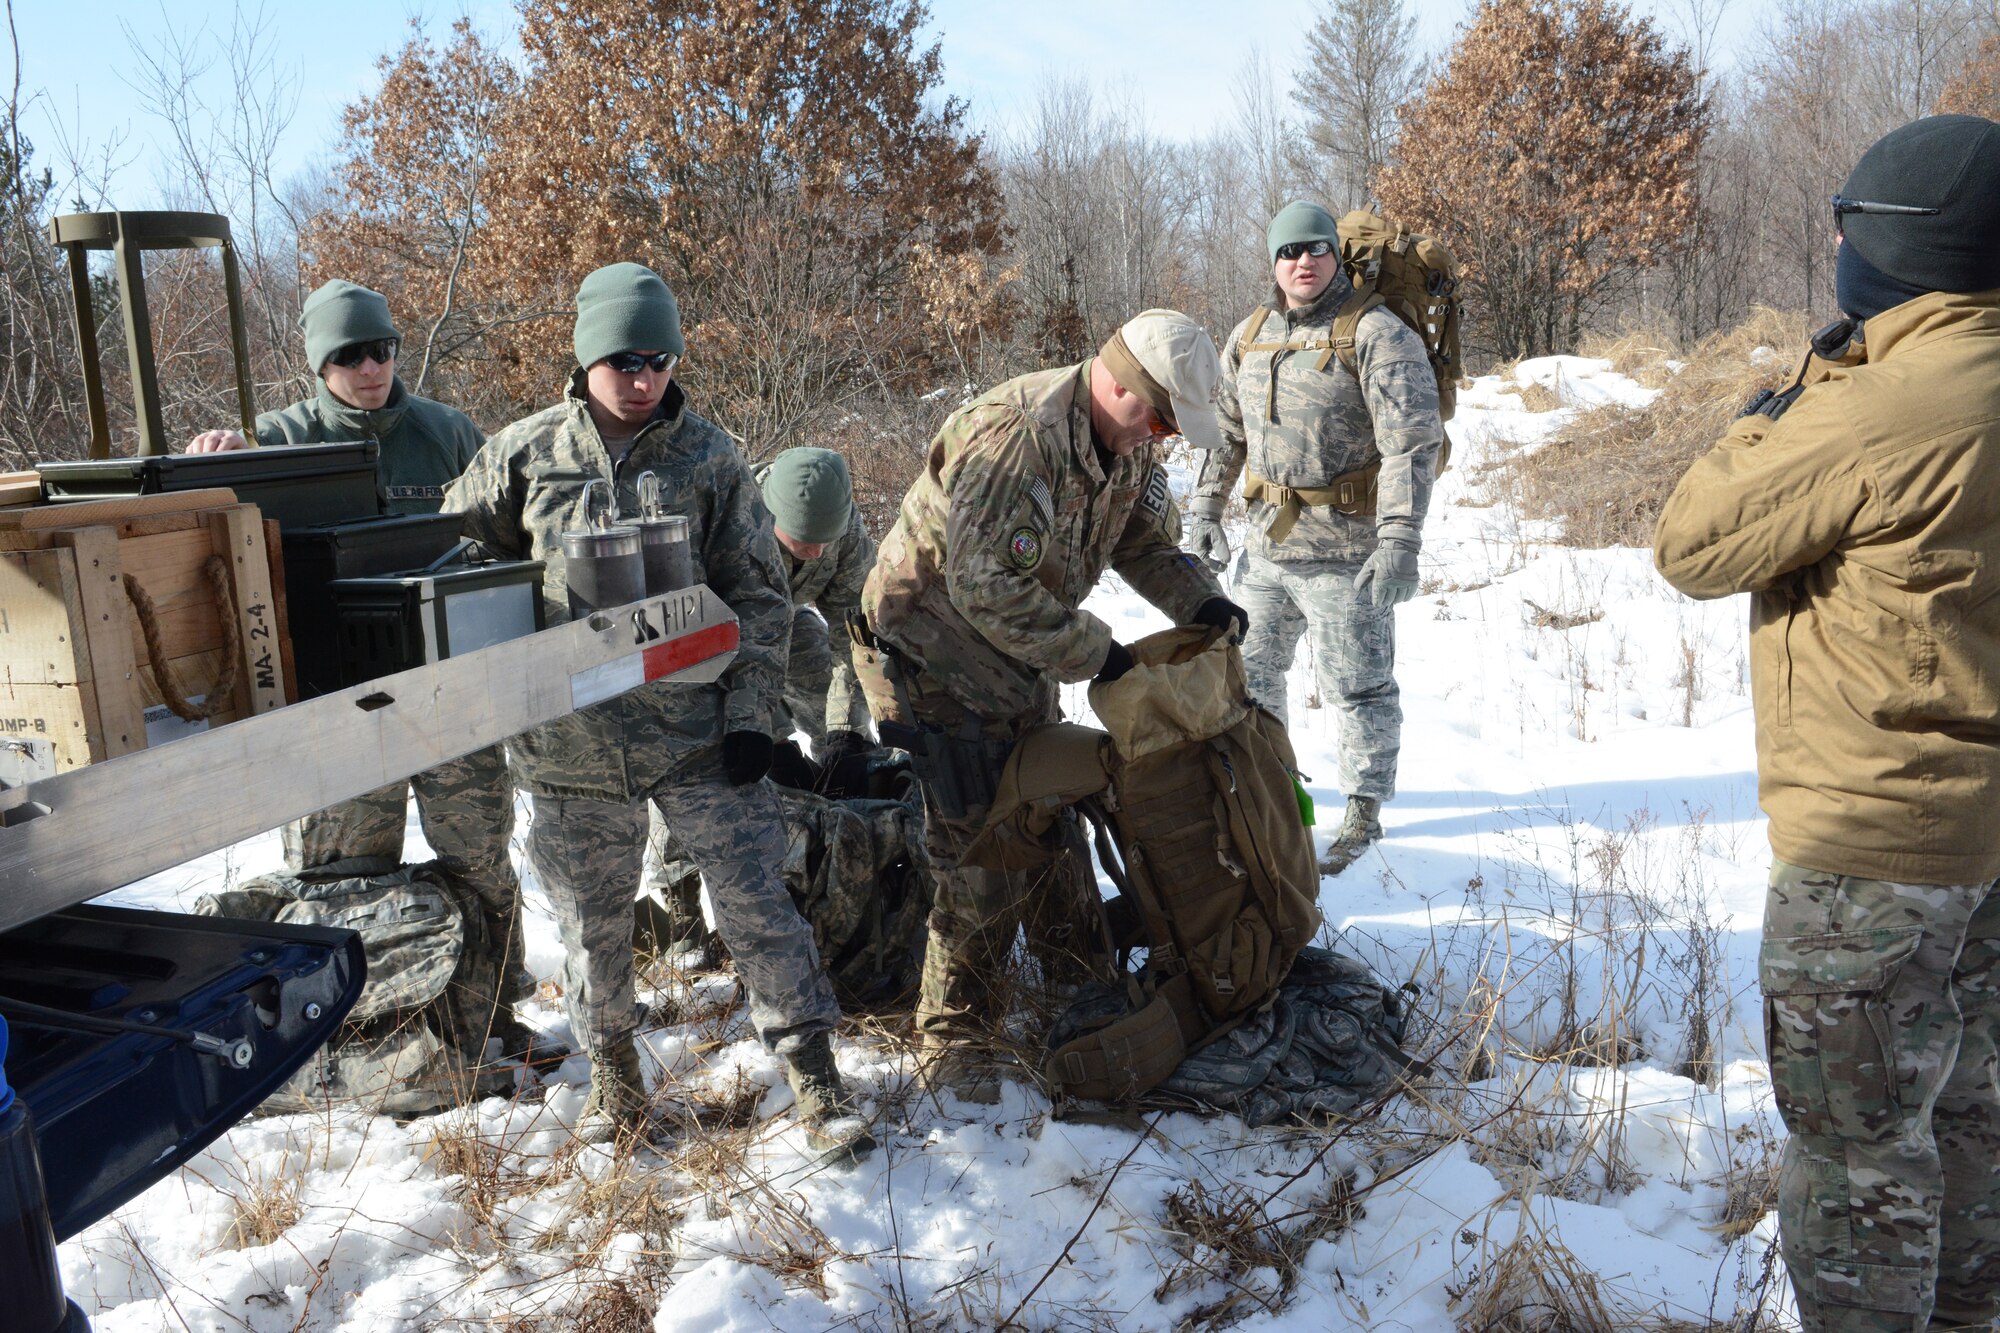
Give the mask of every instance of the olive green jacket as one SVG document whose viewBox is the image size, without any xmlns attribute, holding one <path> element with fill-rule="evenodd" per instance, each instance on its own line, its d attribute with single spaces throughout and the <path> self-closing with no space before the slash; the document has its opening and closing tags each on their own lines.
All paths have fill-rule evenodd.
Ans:
<svg viewBox="0 0 2000 1333">
<path fill-rule="evenodd" d="M 369 412 L 341 402 L 321 383 L 316 396 L 258 416 L 256 426 L 257 443 L 264 446 L 314 444 L 374 440 L 380 445 L 379 468 L 390 514 L 437 513 L 446 491 L 463 472 L 484 443 L 483 435 L 466 414 L 436 401 L 408 393 L 397 378 L 384 408 Z"/>
<path fill-rule="evenodd" d="M 1700 599 L 1751 591 L 1751 686 L 1757 717 L 1760 793 L 1775 854 L 1796 866 L 1900 882 L 1963 885 L 2000 878 L 2000 840 L 1993 821 L 2000 792 L 2000 463 L 2000 290 L 1977 295 L 1929 293 L 1866 321 L 1866 364 L 1829 369 L 1776 420 L 1746 415 L 1682 478 L 1661 516 L 1654 545 L 1657 568 L 1679 590 Z"/>
</svg>

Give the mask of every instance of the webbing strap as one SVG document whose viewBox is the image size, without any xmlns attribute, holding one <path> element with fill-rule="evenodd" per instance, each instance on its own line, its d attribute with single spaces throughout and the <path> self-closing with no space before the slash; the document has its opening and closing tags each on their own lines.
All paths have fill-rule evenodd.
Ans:
<svg viewBox="0 0 2000 1333">
<path fill-rule="evenodd" d="M 1250 501 L 1263 501 L 1277 509 L 1265 535 L 1275 544 L 1283 544 L 1307 507 L 1327 507 L 1352 516 L 1367 516 L 1375 513 L 1380 460 L 1365 467 L 1338 476 L 1324 487 L 1287 487 L 1260 476 L 1246 467 L 1244 475 L 1244 497 Z"/>
<path fill-rule="evenodd" d="M 1188 1050 L 1180 1013 L 1161 994 L 1138 1011 L 1049 1053 L 1044 1072 L 1068 1095 L 1101 1100 L 1115 1100 L 1138 1095 L 1158 1085 L 1173 1073 Z"/>
</svg>

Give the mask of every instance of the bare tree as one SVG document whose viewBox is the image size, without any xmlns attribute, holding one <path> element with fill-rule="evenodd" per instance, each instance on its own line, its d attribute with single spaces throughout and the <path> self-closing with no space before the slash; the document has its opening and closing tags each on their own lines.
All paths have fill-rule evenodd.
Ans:
<svg viewBox="0 0 2000 1333">
<path fill-rule="evenodd" d="M 1866 22 L 1868 59 L 1857 70 L 1864 99 L 1875 123 L 1890 128 L 1930 113 L 1944 87 L 1971 57 L 1979 39 L 1982 14 L 1974 0 L 1884 0 L 1869 11 Z"/>
</svg>

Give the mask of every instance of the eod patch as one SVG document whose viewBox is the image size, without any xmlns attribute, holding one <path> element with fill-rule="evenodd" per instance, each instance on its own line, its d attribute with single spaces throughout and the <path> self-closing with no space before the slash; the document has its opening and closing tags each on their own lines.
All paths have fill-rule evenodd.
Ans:
<svg viewBox="0 0 2000 1333">
<path fill-rule="evenodd" d="M 1030 527 L 1024 526 L 1013 531 L 1008 543 L 1008 554 L 1015 566 L 1025 571 L 1036 569 L 1042 557 L 1042 540 L 1040 534 Z"/>
</svg>

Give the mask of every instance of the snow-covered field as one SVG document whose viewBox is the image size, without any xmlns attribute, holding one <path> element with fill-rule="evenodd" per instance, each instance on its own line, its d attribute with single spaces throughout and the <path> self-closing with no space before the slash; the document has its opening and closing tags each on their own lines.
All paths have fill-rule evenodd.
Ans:
<svg viewBox="0 0 2000 1333">
<path fill-rule="evenodd" d="M 757 1048 L 726 976 L 656 999 L 679 1022 L 647 1033 L 654 1078 L 709 1127 L 668 1150 L 623 1160 L 568 1139 L 588 1078 L 575 1060 L 542 1095 L 404 1125 L 348 1113 L 246 1122 L 190 1167 L 60 1248 L 65 1282 L 102 1333 L 143 1330 L 398 1330 L 1185 1329 L 1718 1328 L 1756 1306 L 1784 1323 L 1785 1279 L 1772 1269 L 1768 1184 L 1779 1138 L 1761 1055 L 1754 968 L 1767 848 L 1757 807 L 1741 603 L 1689 604 L 1653 576 L 1647 552 L 1565 550 L 1482 494 L 1480 470 L 1504 451 L 1532 448 L 1570 409 L 1528 414 L 1510 384 L 1488 377 L 1461 395 L 1455 468 L 1441 481 L 1426 532 L 1423 593 L 1398 613 L 1405 725 L 1400 796 L 1384 810 L 1387 840 L 1321 893 L 1338 945 L 1422 990 L 1414 1046 L 1435 1070 L 1371 1119 L 1339 1126 L 1248 1131 L 1234 1118 L 1152 1113 L 1124 1124 L 1052 1120 L 1041 1096 L 1015 1085 L 996 1109 L 921 1094 L 902 1045 L 872 1029 L 845 1034 L 840 1063 L 876 1114 L 883 1150 L 855 1170 L 811 1170 L 777 1062 Z M 122 901 L 187 905 L 203 890 L 277 865 L 270 834 L 125 891 Z M 1325 824 L 1338 822 L 1332 711 L 1311 706 L 1305 661 L 1293 675 L 1294 740 Z M 1519 368 L 1577 406 L 1649 396 L 1600 362 L 1552 357 Z M 1129 640 L 1164 621 L 1114 579 L 1089 604 Z M 553 977 L 559 956 L 545 903 L 530 893 L 530 965 Z"/>
</svg>

